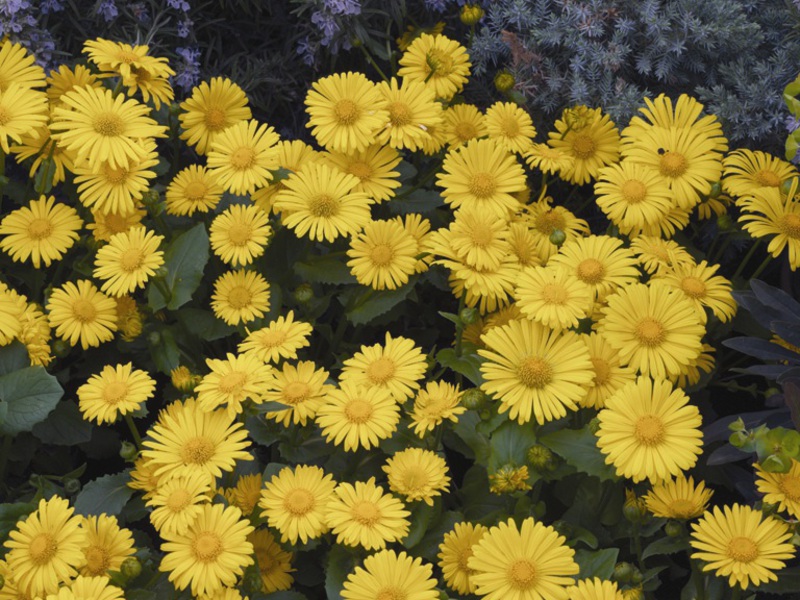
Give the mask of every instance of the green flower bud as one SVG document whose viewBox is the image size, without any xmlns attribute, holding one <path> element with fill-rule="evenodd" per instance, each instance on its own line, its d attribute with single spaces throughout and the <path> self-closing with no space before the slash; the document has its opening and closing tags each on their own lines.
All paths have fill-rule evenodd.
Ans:
<svg viewBox="0 0 800 600">
<path fill-rule="evenodd" d="M 712 186 L 708 196 L 711 198 L 717 198 L 721 195 L 722 191 L 722 187 L 720 183 L 721 182 L 715 182 Z"/>
<path fill-rule="evenodd" d="M 776 473 L 785 473 L 789 471 L 791 467 L 791 459 L 781 454 L 770 454 L 761 464 L 765 472 Z"/>
<path fill-rule="evenodd" d="M 665 533 L 670 537 L 675 538 L 683 536 L 685 531 L 683 525 L 679 521 L 671 520 L 666 523 L 665 528 Z"/>
<path fill-rule="evenodd" d="M 459 312 L 459 319 L 466 325 L 470 325 L 478 322 L 480 318 L 480 313 L 476 308 L 472 307 L 466 307 Z"/>
<path fill-rule="evenodd" d="M 640 585 L 643 581 L 643 575 L 639 569 L 634 568 L 634 569 L 631 575 L 631 583 L 635 585 Z"/>
<path fill-rule="evenodd" d="M 485 405 L 487 398 L 484 392 L 477 388 L 470 388 L 472 389 L 465 390 L 461 398 L 461 404 L 470 410 L 479 410 Z"/>
<path fill-rule="evenodd" d="M 734 224 L 732 218 L 726 213 L 725 213 L 717 217 L 717 225 L 720 231 L 730 231 L 734 228 Z"/>
<path fill-rule="evenodd" d="M 465 4 L 462 8 L 460 14 L 460 19 L 463 24 L 468 26 L 472 26 L 478 23 L 483 17 L 485 13 L 479 5 Z"/>
<path fill-rule="evenodd" d="M 565 232 L 559 229 L 556 229 L 550 234 L 549 239 L 550 243 L 560 247 L 566 240 L 566 236 Z"/>
<path fill-rule="evenodd" d="M 158 345 L 161 341 L 161 334 L 157 331 L 152 331 L 147 335 L 147 340 L 149 344 L 154 346 Z"/>
<path fill-rule="evenodd" d="M 648 518 L 649 513 L 646 507 L 646 503 L 643 497 L 637 497 L 634 491 L 626 490 L 626 499 L 623 506 L 623 515 L 630 523 L 642 523 Z"/>
<path fill-rule="evenodd" d="M 502 70 L 495 75 L 494 80 L 495 88 L 500 92 L 505 93 L 512 89 L 516 83 L 515 77 L 507 70 Z"/>
<path fill-rule="evenodd" d="M 599 432 L 601 423 L 600 424 L 600 420 L 596 417 L 594 417 L 589 423 L 588 427 L 590 432 L 596 435 Z"/>
<path fill-rule="evenodd" d="M 140 575 L 142 570 L 142 565 L 139 559 L 134 556 L 130 556 L 123 561 L 120 567 L 121 574 L 128 580 L 132 580 Z"/>
<path fill-rule="evenodd" d="M 740 416 L 737 420 L 729 424 L 728 429 L 733 432 L 738 432 L 745 431 L 746 427 L 743 420 Z"/>
<path fill-rule="evenodd" d="M 119 453 L 120 457 L 127 461 L 131 462 L 135 460 L 138 454 L 138 451 L 135 445 L 127 441 L 123 441 Z"/>
<path fill-rule="evenodd" d="M 295 289 L 293 294 L 294 298 L 297 302 L 301 304 L 305 304 L 309 302 L 313 299 L 314 295 L 313 289 L 310 284 L 305 283 L 300 285 Z"/>
<path fill-rule="evenodd" d="M 733 446 L 737 448 L 743 448 L 745 444 L 749 441 L 750 437 L 748 434 L 743 431 L 736 431 L 730 435 L 729 439 L 729 443 Z"/>
<path fill-rule="evenodd" d="M 620 583 L 626 583 L 630 581 L 633 572 L 634 566 L 627 562 L 620 562 L 615 565 L 613 574 L 612 575 L 612 579 Z"/>
<path fill-rule="evenodd" d="M 56 339 L 52 344 L 52 350 L 53 354 L 57 357 L 62 358 L 68 355 L 71 347 L 68 342 L 61 339 Z"/>
<path fill-rule="evenodd" d="M 781 185 L 781 192 L 783 195 L 787 195 L 790 193 L 792 186 L 796 184 L 797 177 L 793 177 L 784 181 Z"/>
<path fill-rule="evenodd" d="M 78 493 L 81 489 L 81 484 L 79 480 L 74 478 L 68 478 L 63 481 L 65 493 L 70 496 Z"/>
<path fill-rule="evenodd" d="M 530 447 L 527 453 L 527 461 L 532 468 L 538 471 L 552 471 L 555 467 L 555 462 L 552 452 L 546 447 L 540 444 L 535 444 Z"/>
</svg>

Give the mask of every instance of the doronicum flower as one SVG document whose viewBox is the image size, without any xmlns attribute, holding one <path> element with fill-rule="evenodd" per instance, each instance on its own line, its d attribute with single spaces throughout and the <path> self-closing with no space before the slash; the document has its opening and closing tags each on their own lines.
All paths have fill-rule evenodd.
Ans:
<svg viewBox="0 0 800 600">
<path fill-rule="evenodd" d="M 155 381 L 144 371 L 133 368 L 130 362 L 126 364 L 106 365 L 100 373 L 94 375 L 84 384 L 78 388 L 77 393 L 79 401 L 79 407 L 85 419 L 91 421 L 95 421 L 99 424 L 115 422 L 119 416 L 136 412 L 153 394 L 155 390 Z"/>
<path fill-rule="evenodd" d="M 164 252 L 158 249 L 164 238 L 140 226 L 112 236 L 109 242 L 98 250 L 95 260 L 94 276 L 104 281 L 100 290 L 116 297 L 129 294 L 139 288 L 143 288 L 148 281 L 164 263 Z"/>
</svg>

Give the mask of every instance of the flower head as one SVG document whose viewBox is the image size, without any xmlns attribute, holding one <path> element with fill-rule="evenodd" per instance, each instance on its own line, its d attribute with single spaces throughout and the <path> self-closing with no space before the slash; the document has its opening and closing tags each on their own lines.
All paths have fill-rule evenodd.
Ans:
<svg viewBox="0 0 800 600">
<path fill-rule="evenodd" d="M 76 283 L 68 282 L 53 291 L 47 304 L 48 319 L 57 336 L 67 341 L 73 346 L 79 343 L 84 350 L 90 347 L 95 347 L 112 339 L 117 328 L 116 304 L 113 298 L 105 295 L 88 280 L 81 280 Z"/>
<path fill-rule="evenodd" d="M 187 141 L 201 155 L 206 154 L 219 133 L 235 124 L 251 119 L 252 115 L 246 94 L 238 85 L 229 79 L 221 77 L 214 77 L 208 82 L 202 82 L 192 89 L 192 95 L 179 105 L 183 112 L 179 115 L 182 131 L 180 138 Z"/>
<path fill-rule="evenodd" d="M 143 287 L 148 280 L 164 262 L 164 252 L 158 249 L 164 238 L 140 226 L 112 236 L 108 244 L 98 250 L 95 260 L 94 276 L 105 281 L 100 290 L 116 297 L 123 296 Z"/>
<path fill-rule="evenodd" d="M 139 410 L 147 399 L 151 398 L 155 389 L 155 381 L 144 371 L 133 368 L 130 362 L 126 364 L 106 365 L 100 373 L 94 375 L 84 384 L 78 388 L 77 393 L 79 401 L 79 407 L 85 419 L 90 421 L 94 420 L 99 424 L 115 422 L 120 414 L 125 415 Z"/>
<path fill-rule="evenodd" d="M 413 558 L 405 552 L 397 553 L 393 550 L 383 550 L 369 556 L 365 559 L 362 567 L 357 566 L 344 582 L 341 596 L 346 600 L 370 600 L 380 598 L 407 598 L 417 600 L 435 600 L 440 597 L 436 588 L 436 580 L 433 576 L 431 565 L 423 563 L 421 558 Z"/>
</svg>

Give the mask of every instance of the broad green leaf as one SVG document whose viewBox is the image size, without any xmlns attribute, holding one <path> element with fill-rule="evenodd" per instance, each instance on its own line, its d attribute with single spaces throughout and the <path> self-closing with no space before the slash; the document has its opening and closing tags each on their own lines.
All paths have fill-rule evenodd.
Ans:
<svg viewBox="0 0 800 600">
<path fill-rule="evenodd" d="M 494 494 L 489 491 L 490 486 L 486 470 L 481 465 L 475 465 L 467 471 L 458 495 L 466 520 L 479 522 L 485 524 L 494 524 L 503 515 L 507 515 L 509 511 L 509 505 L 513 500 L 512 496 Z"/>
<path fill-rule="evenodd" d="M 356 557 L 353 552 L 344 546 L 340 545 L 334 545 L 329 552 L 326 558 L 325 579 L 325 586 L 326 596 L 328 600 L 343 600 L 341 593 L 344 581 L 356 565 Z"/>
<path fill-rule="evenodd" d="M 70 446 L 88 442 L 91 438 L 93 425 L 84 418 L 76 403 L 72 401 L 66 400 L 58 403 L 54 409 L 45 420 L 35 425 L 32 429 L 32 433 L 43 442 L 51 444 Z"/>
<path fill-rule="evenodd" d="M 77 514 L 88 515 L 95 515 L 103 513 L 115 516 L 119 514 L 135 491 L 126 485 L 130 480 L 129 471 L 102 476 L 86 484 L 75 499 L 75 510 Z"/>
<path fill-rule="evenodd" d="M 35 366 L 18 370 L 0 377 L 0 399 L 7 405 L 7 411 L 4 420 L 0 426 L 0 433 L 7 435 L 14 435 L 21 432 L 31 431 L 34 425 L 45 420 L 50 412 L 54 410 L 63 394 L 63 390 L 55 377 L 51 375 L 41 366 Z"/>
<path fill-rule="evenodd" d="M 373 319 L 388 312 L 403 301 L 413 289 L 417 277 L 412 277 L 408 283 L 398 289 L 390 290 L 376 291 L 370 288 L 366 289 L 355 298 L 353 306 L 346 311 L 346 316 L 353 324 L 357 325 L 369 323 Z"/>
<path fill-rule="evenodd" d="M 414 504 L 406 504 L 406 506 L 412 513 L 409 519 L 411 523 L 408 534 L 402 541 L 403 546 L 408 549 L 415 547 L 422 539 L 432 521 L 437 521 L 441 513 L 441 502 L 437 501 L 432 507 L 422 501 L 418 501 Z"/>
<path fill-rule="evenodd" d="M 259 593 L 254 595 L 252 594 L 248 597 L 252 600 L 308 600 L 306 595 L 299 592 L 288 590 L 279 591 L 268 594 Z"/>
<path fill-rule="evenodd" d="M 357 283 L 356 279 L 351 273 L 349 268 L 346 264 L 347 260 L 347 256 L 326 256 L 311 256 L 294 264 L 294 270 L 307 281 L 328 284 L 353 284 Z"/>
<path fill-rule="evenodd" d="M 31 366 L 25 345 L 16 340 L 7 346 L 0 347 L 0 376 L 5 375 L 10 373 Z"/>
<path fill-rule="evenodd" d="M 575 560 L 578 564 L 580 568 L 578 579 L 582 579 L 598 577 L 602 579 L 609 579 L 613 573 L 619 552 L 618 548 L 611 548 L 607 549 L 591 551 L 581 549 L 575 551 Z"/>
<path fill-rule="evenodd" d="M 473 411 L 468 411 L 459 416 L 457 423 L 453 425 L 452 429 L 453 433 L 467 445 L 470 450 L 474 453 L 474 457 L 477 462 L 484 465 L 488 464 L 491 449 L 489 437 L 481 433 L 477 428 L 478 424 L 481 423 L 481 419 L 477 412 Z"/>
<path fill-rule="evenodd" d="M 531 427 L 518 424 L 516 421 L 506 421 L 490 435 L 490 454 L 488 464 L 488 469 L 490 473 L 507 464 L 517 467 L 527 464 L 527 452 L 536 442 L 536 437 Z"/>
<path fill-rule="evenodd" d="M 682 537 L 663 537 L 649 544 L 643 551 L 642 558 L 645 559 L 651 556 L 660 555 L 669 555 L 689 549 L 688 539 Z"/>
<path fill-rule="evenodd" d="M 579 430 L 565 429 L 544 435 L 539 438 L 539 442 L 564 458 L 566 462 L 580 471 L 599 478 L 603 480 L 608 479 L 616 479 L 615 469 L 605 463 L 605 457 L 600 451 L 596 444 L 597 437 L 589 430 L 587 426 Z"/>
<path fill-rule="evenodd" d="M 282 426 L 271 420 L 266 420 L 262 415 L 251 415 L 246 418 L 245 423 L 245 427 L 254 441 L 259 444 L 265 446 L 269 446 L 278 441 L 285 430 Z"/>
<path fill-rule="evenodd" d="M 389 204 L 389 208 L 394 212 L 402 214 L 415 213 L 424 214 L 432 211 L 444 204 L 444 200 L 438 191 L 432 190 L 418 189 L 403 197 L 392 199 Z"/>
<path fill-rule="evenodd" d="M 162 327 L 147 336 L 148 345 L 150 349 L 150 354 L 158 370 L 164 374 L 168 374 L 180 364 L 180 351 L 177 345 L 172 329 L 168 327 Z"/>
<path fill-rule="evenodd" d="M 456 523 L 464 522 L 465 520 L 463 513 L 452 511 L 447 511 L 435 520 L 433 525 L 415 547 L 415 554 L 421 556 L 431 562 L 436 562 L 439 551 L 439 547 L 442 543 L 445 535 L 453 530 Z"/>
<path fill-rule="evenodd" d="M 36 504 L 28 503 L 11 503 L 9 504 L 0 504 L 0 538 L 7 539 L 8 532 L 15 528 L 18 521 L 25 518 L 37 508 Z"/>
<path fill-rule="evenodd" d="M 224 338 L 235 332 L 236 328 L 227 324 L 223 321 L 215 316 L 212 312 L 199 309 L 186 307 L 177 312 L 177 318 L 182 325 L 193 334 L 207 341 L 211 341 Z"/>
<path fill-rule="evenodd" d="M 480 370 L 481 358 L 474 354 L 465 354 L 457 356 L 454 349 L 446 348 L 439 351 L 436 355 L 437 362 L 453 371 L 462 375 L 475 385 L 479 386 L 483 381 Z"/>
<path fill-rule="evenodd" d="M 168 273 L 162 280 L 169 294 L 167 298 L 153 281 L 149 286 L 148 299 L 150 307 L 154 310 L 159 310 L 165 307 L 171 310 L 175 310 L 191 300 L 192 295 L 200 284 L 209 256 L 209 238 L 203 223 L 198 223 L 195 227 L 181 234 L 170 242 L 164 253 L 164 266 Z"/>
</svg>

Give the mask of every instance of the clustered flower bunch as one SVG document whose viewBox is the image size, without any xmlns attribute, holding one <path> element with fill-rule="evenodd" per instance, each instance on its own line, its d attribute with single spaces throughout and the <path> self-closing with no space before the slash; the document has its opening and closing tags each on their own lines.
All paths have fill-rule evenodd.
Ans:
<svg viewBox="0 0 800 600">
<path fill-rule="evenodd" d="M 800 517 L 800 464 L 794 460 L 785 474 L 755 464 L 761 504 L 720 500 L 715 506 L 703 473 L 703 408 L 691 399 L 714 375 L 716 346 L 737 312 L 731 279 L 686 236 L 698 221 L 737 217 L 744 232 L 770 241 L 764 268 L 777 257 L 794 270 L 800 263 L 800 199 L 796 167 L 762 152 L 729 149 L 718 120 L 690 96 L 654 98 L 621 131 L 600 108 L 567 108 L 542 143 L 525 108 L 501 99 L 483 111 L 461 97 L 471 66 L 465 47 L 443 35 L 421 34 L 410 42 L 392 76 L 376 83 L 360 72 L 339 73 L 317 79 L 304 98 L 314 144 L 281 138 L 272 126 L 255 120 L 241 87 L 221 76 L 202 83 L 179 105 L 170 86 L 171 67 L 147 48 L 101 39 L 85 42 L 86 61 L 45 73 L 22 47 L 6 42 L 0 50 L 0 164 L 28 172 L 26 185 L 5 184 L 0 232 L 0 363 L 2 470 L 34 460 L 11 448 L 12 438 L 83 447 L 104 435 L 130 466 L 84 479 L 82 468 L 20 486 L 7 527 L 0 598 L 62 600 L 175 595 L 205 599 L 340 597 L 349 600 L 435 600 L 442 593 L 520 600 L 644 598 L 659 586 L 658 573 L 671 565 L 699 598 L 765 588 L 795 556 L 794 520 Z M 589 201 L 578 207 L 561 189 L 583 192 Z"/>
</svg>

